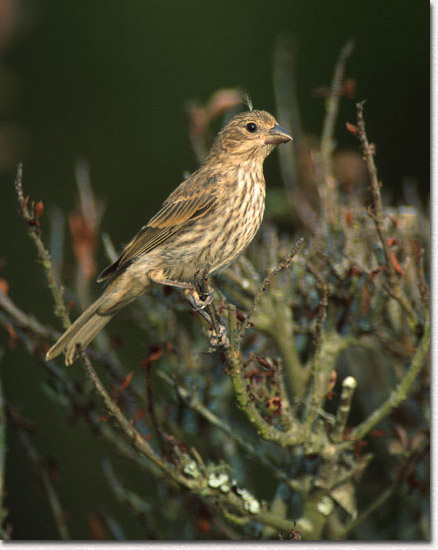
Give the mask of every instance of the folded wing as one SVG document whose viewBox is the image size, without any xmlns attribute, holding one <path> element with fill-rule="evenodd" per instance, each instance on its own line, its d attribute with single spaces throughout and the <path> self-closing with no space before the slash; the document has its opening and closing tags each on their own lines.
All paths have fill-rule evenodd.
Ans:
<svg viewBox="0 0 438 550">
<path fill-rule="evenodd" d="M 189 196 L 172 194 L 155 216 L 144 226 L 140 230 L 127 245 L 119 258 L 99 275 L 98 282 L 104 281 L 113 277 L 122 271 L 140 256 L 148 253 L 180 231 L 187 225 L 214 209 L 216 204 L 216 197 L 210 193 L 203 193 Z"/>
</svg>

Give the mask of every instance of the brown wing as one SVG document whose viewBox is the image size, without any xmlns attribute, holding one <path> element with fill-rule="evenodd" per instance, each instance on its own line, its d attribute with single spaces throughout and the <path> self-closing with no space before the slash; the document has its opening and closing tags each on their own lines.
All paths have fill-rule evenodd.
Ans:
<svg viewBox="0 0 438 550">
<path fill-rule="evenodd" d="M 215 207 L 216 202 L 216 198 L 209 193 L 206 195 L 204 188 L 202 196 L 198 194 L 183 198 L 177 195 L 171 195 L 163 205 L 159 212 L 144 226 L 126 246 L 120 257 L 100 274 L 98 278 L 98 282 L 104 281 L 122 270 L 131 262 L 140 256 L 146 254 L 164 242 L 183 228 L 188 223 L 198 218 Z"/>
</svg>

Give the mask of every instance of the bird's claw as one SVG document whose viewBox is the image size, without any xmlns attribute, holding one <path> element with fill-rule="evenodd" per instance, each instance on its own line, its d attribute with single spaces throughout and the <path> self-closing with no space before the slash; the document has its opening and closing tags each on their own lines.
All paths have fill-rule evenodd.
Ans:
<svg viewBox="0 0 438 550">
<path fill-rule="evenodd" d="M 201 296 L 197 290 L 193 288 L 194 289 L 188 289 L 184 290 L 184 295 L 185 293 L 186 298 L 191 306 L 195 311 L 199 311 L 204 309 L 213 302 L 214 294 L 213 288 L 209 287 L 206 293 Z"/>
<path fill-rule="evenodd" d="M 230 344 L 225 325 L 220 324 L 218 332 L 214 329 L 210 329 L 210 346 L 207 353 L 212 353 L 218 350 L 225 350 L 229 348 Z"/>
</svg>

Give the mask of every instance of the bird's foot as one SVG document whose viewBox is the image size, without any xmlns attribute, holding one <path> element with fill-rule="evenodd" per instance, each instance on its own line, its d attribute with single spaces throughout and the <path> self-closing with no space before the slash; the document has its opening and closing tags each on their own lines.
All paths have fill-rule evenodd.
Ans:
<svg viewBox="0 0 438 550">
<path fill-rule="evenodd" d="M 212 303 L 214 295 L 214 290 L 210 287 L 205 288 L 201 294 L 198 290 L 193 287 L 184 290 L 184 294 L 187 300 L 191 306 L 195 311 L 199 311 L 204 309 Z"/>
<path fill-rule="evenodd" d="M 210 329 L 210 346 L 207 352 L 211 353 L 215 352 L 219 350 L 225 350 L 229 348 L 230 344 L 225 325 L 220 324 L 217 331 L 213 328 Z"/>
</svg>

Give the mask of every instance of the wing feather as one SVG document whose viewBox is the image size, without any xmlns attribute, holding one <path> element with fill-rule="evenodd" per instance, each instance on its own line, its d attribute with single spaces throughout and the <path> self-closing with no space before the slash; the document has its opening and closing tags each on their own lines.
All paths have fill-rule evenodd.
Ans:
<svg viewBox="0 0 438 550">
<path fill-rule="evenodd" d="M 163 205 L 159 212 L 144 226 L 141 229 L 127 245 L 119 258 L 99 275 L 98 282 L 108 279 L 120 272 L 130 263 L 140 256 L 148 253 L 155 248 L 177 233 L 189 223 L 197 219 L 201 216 L 214 209 L 217 201 L 214 195 L 204 193 L 187 197 L 175 196 L 174 200 L 167 200 Z"/>
</svg>

